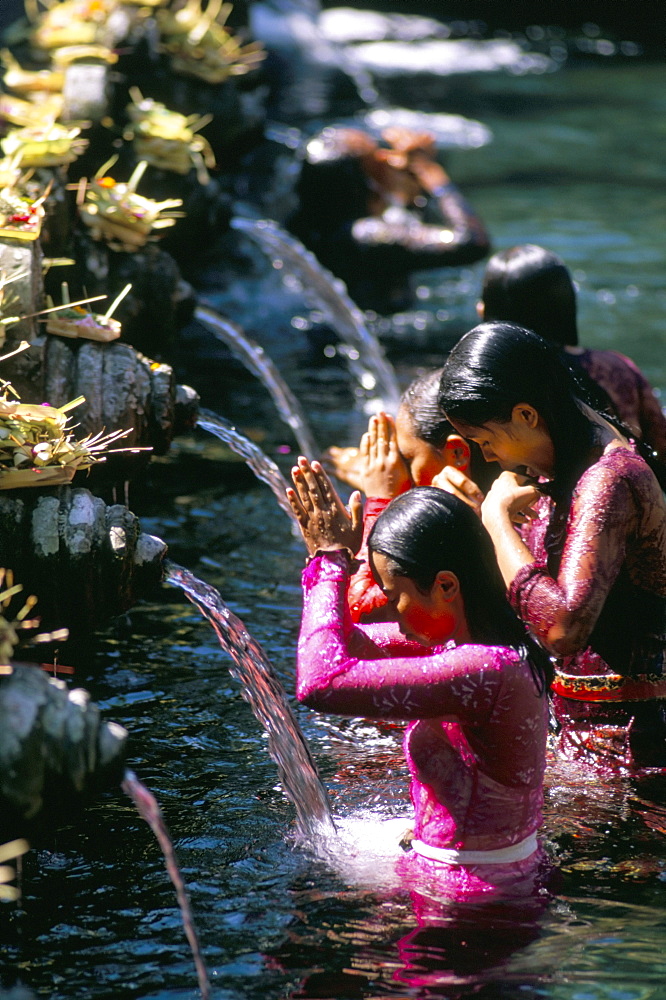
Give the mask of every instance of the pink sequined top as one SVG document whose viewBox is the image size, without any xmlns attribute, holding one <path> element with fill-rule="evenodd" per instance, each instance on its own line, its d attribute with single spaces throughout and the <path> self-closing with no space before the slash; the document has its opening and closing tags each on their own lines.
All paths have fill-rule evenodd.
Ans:
<svg viewBox="0 0 666 1000">
<path fill-rule="evenodd" d="M 559 532 L 556 528 L 556 508 L 548 497 L 540 499 L 536 508 L 538 517 L 523 528 L 521 534 L 536 561 L 521 568 L 509 588 L 509 598 L 516 612 L 551 651 L 560 657 L 562 669 L 568 673 L 595 674 L 614 672 L 628 676 L 664 674 L 666 641 L 666 505 L 659 484 L 644 460 L 630 447 L 611 447 L 583 473 L 575 487 L 569 512 Z"/>
<path fill-rule="evenodd" d="M 529 666 L 513 648 L 473 645 L 426 647 L 405 639 L 394 622 L 356 627 L 351 621 L 347 600 L 349 570 L 344 553 L 329 553 L 314 557 L 303 573 L 304 606 L 298 649 L 297 698 L 315 709 L 339 714 L 410 721 L 403 744 L 411 776 L 411 796 L 415 812 L 415 836 L 432 846 L 471 850 L 491 850 L 511 846 L 535 831 L 540 824 L 547 724 L 547 700 L 538 694 Z"/>
</svg>

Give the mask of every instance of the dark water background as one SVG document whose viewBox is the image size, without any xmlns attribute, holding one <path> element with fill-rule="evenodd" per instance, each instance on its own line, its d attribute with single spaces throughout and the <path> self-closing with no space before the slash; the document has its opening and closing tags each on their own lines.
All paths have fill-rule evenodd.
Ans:
<svg viewBox="0 0 666 1000">
<path fill-rule="evenodd" d="M 640 778 L 550 767 L 544 837 L 561 874 L 553 898 L 540 914 L 452 913 L 438 936 L 407 944 L 416 924 L 410 899 L 378 882 L 377 820 L 407 811 L 399 729 L 296 710 L 338 814 L 348 818 L 349 834 L 338 863 L 318 859 L 290 842 L 294 812 L 282 793 L 263 738 L 209 626 L 179 592 L 167 588 L 81 649 L 69 651 L 78 683 L 89 689 L 106 714 L 131 730 L 130 765 L 159 800 L 176 846 L 216 1000 L 304 997 L 483 997 L 487 1000 L 663 1000 L 666 996 L 666 776 Z M 447 152 L 446 164 L 485 219 L 497 249 L 528 240 L 561 253 L 579 284 L 581 342 L 624 350 L 636 360 L 657 387 L 666 391 L 664 248 L 666 91 L 664 65 L 642 58 L 574 60 L 556 72 L 521 77 L 497 73 L 455 78 L 442 85 L 439 109 L 476 117 L 492 128 L 495 141 L 480 150 Z M 191 999 L 197 995 L 194 970 L 163 861 L 150 832 L 120 791 L 104 795 L 80 818 L 51 831 L 24 861 L 22 910 L 4 906 L 0 986 L 21 982 L 51 1000 Z M 292 690 L 303 550 L 273 496 L 218 442 L 201 432 L 179 440 L 169 456 L 152 462 L 148 480 L 130 498 L 143 526 L 168 541 L 172 558 L 215 586 L 265 649 L 289 694 Z M 418 310 L 380 326 L 404 385 L 419 368 L 442 362 L 437 346 L 473 324 L 482 266 L 417 277 Z M 322 446 L 343 439 L 348 430 L 351 395 L 343 368 L 321 362 L 304 367 L 298 328 L 292 327 L 299 367 L 282 369 L 298 389 Z M 238 375 L 220 386 L 220 412 L 235 419 L 287 472 L 289 436 L 257 383 Z M 271 352 L 273 337 L 291 329 L 285 317 L 248 332 Z M 360 843 L 364 848 L 352 871 L 342 869 Z"/>
</svg>

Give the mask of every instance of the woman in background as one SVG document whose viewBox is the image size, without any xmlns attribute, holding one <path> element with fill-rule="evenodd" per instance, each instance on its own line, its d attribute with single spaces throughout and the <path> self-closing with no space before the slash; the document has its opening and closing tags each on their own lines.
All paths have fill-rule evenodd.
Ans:
<svg viewBox="0 0 666 1000">
<path fill-rule="evenodd" d="M 595 400 L 595 408 L 604 410 L 609 403 L 617 416 L 637 438 L 642 440 L 655 451 L 660 460 L 666 460 L 666 417 L 650 383 L 631 359 L 615 351 L 584 348 L 578 345 L 576 294 L 570 273 L 563 261 L 553 253 L 539 246 L 525 244 L 494 254 L 486 264 L 479 312 L 482 320 L 511 322 L 532 330 L 562 348 L 569 363 L 587 375 L 600 391 Z"/>
<path fill-rule="evenodd" d="M 344 281 L 351 297 L 359 307 L 387 314 L 408 307 L 412 300 L 408 285 L 409 275 L 418 270 L 471 264 L 487 255 L 490 245 L 485 226 L 437 160 L 433 136 L 398 127 L 383 130 L 381 146 L 363 129 L 329 126 L 309 141 L 297 189 L 299 206 L 286 225 L 316 256 L 323 265 Z"/>
<path fill-rule="evenodd" d="M 403 394 L 395 419 L 383 412 L 370 417 L 368 431 L 363 435 L 358 449 L 329 449 L 329 460 L 337 458 L 347 482 L 365 493 L 363 542 L 359 555 L 360 565 L 350 580 L 349 601 L 352 620 L 365 622 L 387 620 L 391 613 L 384 594 L 373 578 L 367 555 L 367 539 L 377 518 L 393 498 L 415 486 L 431 485 L 445 466 L 451 464 L 466 474 L 470 469 L 471 447 L 441 414 L 437 400 L 441 368 L 414 380 Z M 476 478 L 480 471 L 478 457 L 472 475 Z"/>
</svg>

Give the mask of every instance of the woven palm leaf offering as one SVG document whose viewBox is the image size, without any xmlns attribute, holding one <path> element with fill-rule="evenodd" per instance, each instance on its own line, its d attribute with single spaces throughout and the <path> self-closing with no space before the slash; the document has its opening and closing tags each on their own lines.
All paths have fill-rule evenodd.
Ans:
<svg viewBox="0 0 666 1000">
<path fill-rule="evenodd" d="M 61 115 L 64 104 L 64 99 L 61 93 L 50 93 L 38 92 L 32 95 L 33 99 L 23 99 L 7 93 L 0 93 L 0 118 L 14 125 L 25 127 L 29 127 L 43 124 L 44 120 L 54 121 Z"/>
<path fill-rule="evenodd" d="M 126 183 L 120 183 L 106 173 L 117 160 L 115 156 L 99 169 L 93 179 L 80 186 L 79 209 L 82 220 L 90 228 L 93 239 L 106 242 L 111 249 L 132 252 L 144 246 L 149 239 L 153 239 L 153 231 L 172 226 L 183 213 L 172 211 L 182 205 L 182 199 L 167 199 L 159 202 L 136 194 L 136 188 L 148 164 L 145 160 L 140 162 Z"/>
<path fill-rule="evenodd" d="M 62 306 L 54 306 L 51 296 L 47 296 L 47 302 L 51 313 L 46 321 L 46 332 L 55 335 L 72 339 L 79 338 L 101 342 L 110 342 L 119 338 L 121 334 L 121 323 L 113 318 L 113 312 L 131 289 L 131 284 L 126 285 L 104 314 L 96 313 L 86 308 L 87 304 L 96 298 L 71 303 L 67 282 L 61 284 Z"/>
<path fill-rule="evenodd" d="M 211 115 L 200 116 L 196 115 L 187 116 L 168 110 L 164 105 L 149 98 L 144 98 L 138 88 L 130 88 L 132 103 L 128 105 L 127 112 L 131 123 L 125 133 L 124 138 L 132 141 L 138 159 L 160 169 L 186 175 L 194 165 L 200 182 L 205 184 L 209 179 L 207 168 L 215 167 L 215 157 L 208 141 L 196 133 L 213 119 Z"/>
<path fill-rule="evenodd" d="M 42 124 L 30 126 L 10 131 L 0 142 L 3 153 L 7 156 L 19 156 L 22 167 L 45 167 L 71 164 L 87 148 L 88 140 L 80 137 L 81 129 L 77 127 L 64 125 L 53 121 L 49 122 L 45 120 Z"/>
<path fill-rule="evenodd" d="M 3 84 L 6 89 L 20 95 L 32 95 L 41 93 L 52 94 L 61 94 L 64 86 L 64 74 L 62 70 L 45 69 L 35 70 L 27 70 L 23 68 L 7 48 L 0 52 L 0 61 L 4 67 Z"/>
<path fill-rule="evenodd" d="M 0 159 L 0 237 L 32 241 L 38 239 L 45 214 L 44 203 L 50 191 L 50 187 L 37 198 L 31 197 L 22 190 L 22 186 L 28 180 L 27 175 L 22 175 L 17 169 L 21 159 L 20 154 Z"/>
<path fill-rule="evenodd" d="M 243 75 L 255 68 L 264 60 L 266 53 L 261 42 L 243 43 L 224 26 L 234 5 L 220 0 L 210 0 L 204 10 L 201 0 L 187 0 L 186 4 L 178 10 L 158 10 L 157 19 L 161 41 L 161 49 L 171 55 L 171 66 L 174 72 L 182 75 L 195 77 L 211 84 L 222 83 L 231 76 Z"/>
<path fill-rule="evenodd" d="M 21 608 L 16 612 L 12 611 L 13 617 L 9 618 L 9 608 L 15 604 L 14 598 L 24 590 L 23 585 L 14 583 L 13 570 L 0 567 L 0 675 L 10 674 L 13 668 L 10 664 L 16 647 L 22 642 L 18 633 L 38 629 L 41 619 L 28 617 L 38 602 L 34 594 L 26 597 Z M 34 634 L 23 641 L 23 645 L 66 640 L 69 636 L 69 629 L 63 628 L 56 631 Z"/>
<path fill-rule="evenodd" d="M 4 327 L 19 322 L 21 317 L 9 314 L 13 306 L 16 307 L 19 303 L 18 298 L 8 288 L 12 283 L 25 277 L 26 272 L 22 271 L 18 271 L 8 276 L 4 271 L 0 271 L 0 341 L 4 341 L 5 334 Z M 21 345 L 17 352 L 27 349 Z"/>
<path fill-rule="evenodd" d="M 30 487 L 59 485 L 70 482 L 77 471 L 105 461 L 106 455 L 112 452 L 146 450 L 134 448 L 126 449 L 109 449 L 110 445 L 130 434 L 132 429 L 119 430 L 106 435 L 102 432 L 78 440 L 73 433 L 76 425 L 70 424 L 69 412 L 86 400 L 81 396 L 61 407 L 52 407 L 47 404 L 26 404 L 17 399 L 10 399 L 8 394 L 13 392 L 11 385 L 5 381 L 0 399 L 0 490 Z"/>
<path fill-rule="evenodd" d="M 56 49 L 65 46 L 103 44 L 107 38 L 109 18 L 119 6 L 117 0 L 61 0 L 61 2 L 47 2 L 40 5 L 36 0 L 28 0 L 25 5 L 26 13 L 33 24 L 29 39 L 34 47 L 40 49 Z"/>
<path fill-rule="evenodd" d="M 102 63 L 108 65 L 113 65 L 118 62 L 118 54 L 106 46 L 95 44 L 80 44 L 63 46 L 55 50 L 52 54 L 52 61 L 54 68 L 65 70 L 71 65 L 78 62 L 95 63 Z"/>
<path fill-rule="evenodd" d="M 16 879 L 17 872 L 6 862 L 15 860 L 29 851 L 30 847 L 29 843 L 23 838 L 18 838 L 0 845 L 0 901 L 17 901 L 21 895 L 20 890 L 16 887 L 8 884 Z"/>
</svg>

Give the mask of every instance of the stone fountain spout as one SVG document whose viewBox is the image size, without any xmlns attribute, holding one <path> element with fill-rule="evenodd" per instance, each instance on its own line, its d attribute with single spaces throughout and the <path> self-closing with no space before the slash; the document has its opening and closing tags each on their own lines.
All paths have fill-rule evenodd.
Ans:
<svg viewBox="0 0 666 1000">
<path fill-rule="evenodd" d="M 56 804 L 81 801 L 86 795 L 103 786 L 118 786 L 124 770 L 127 731 L 117 723 L 102 720 L 99 709 L 84 689 L 71 689 L 36 666 L 15 664 L 0 668 L 0 841 L 22 834 Z"/>
<path fill-rule="evenodd" d="M 160 539 L 142 532 L 137 517 L 127 507 L 117 504 L 109 506 L 84 488 L 61 487 L 51 490 L 30 489 L 9 491 L 0 496 L 0 564 L 12 569 L 26 592 L 36 596 L 42 627 L 47 629 L 67 627 L 73 636 L 85 634 L 128 610 L 139 598 L 151 592 L 162 580 L 162 562 L 168 546 Z"/>
</svg>

